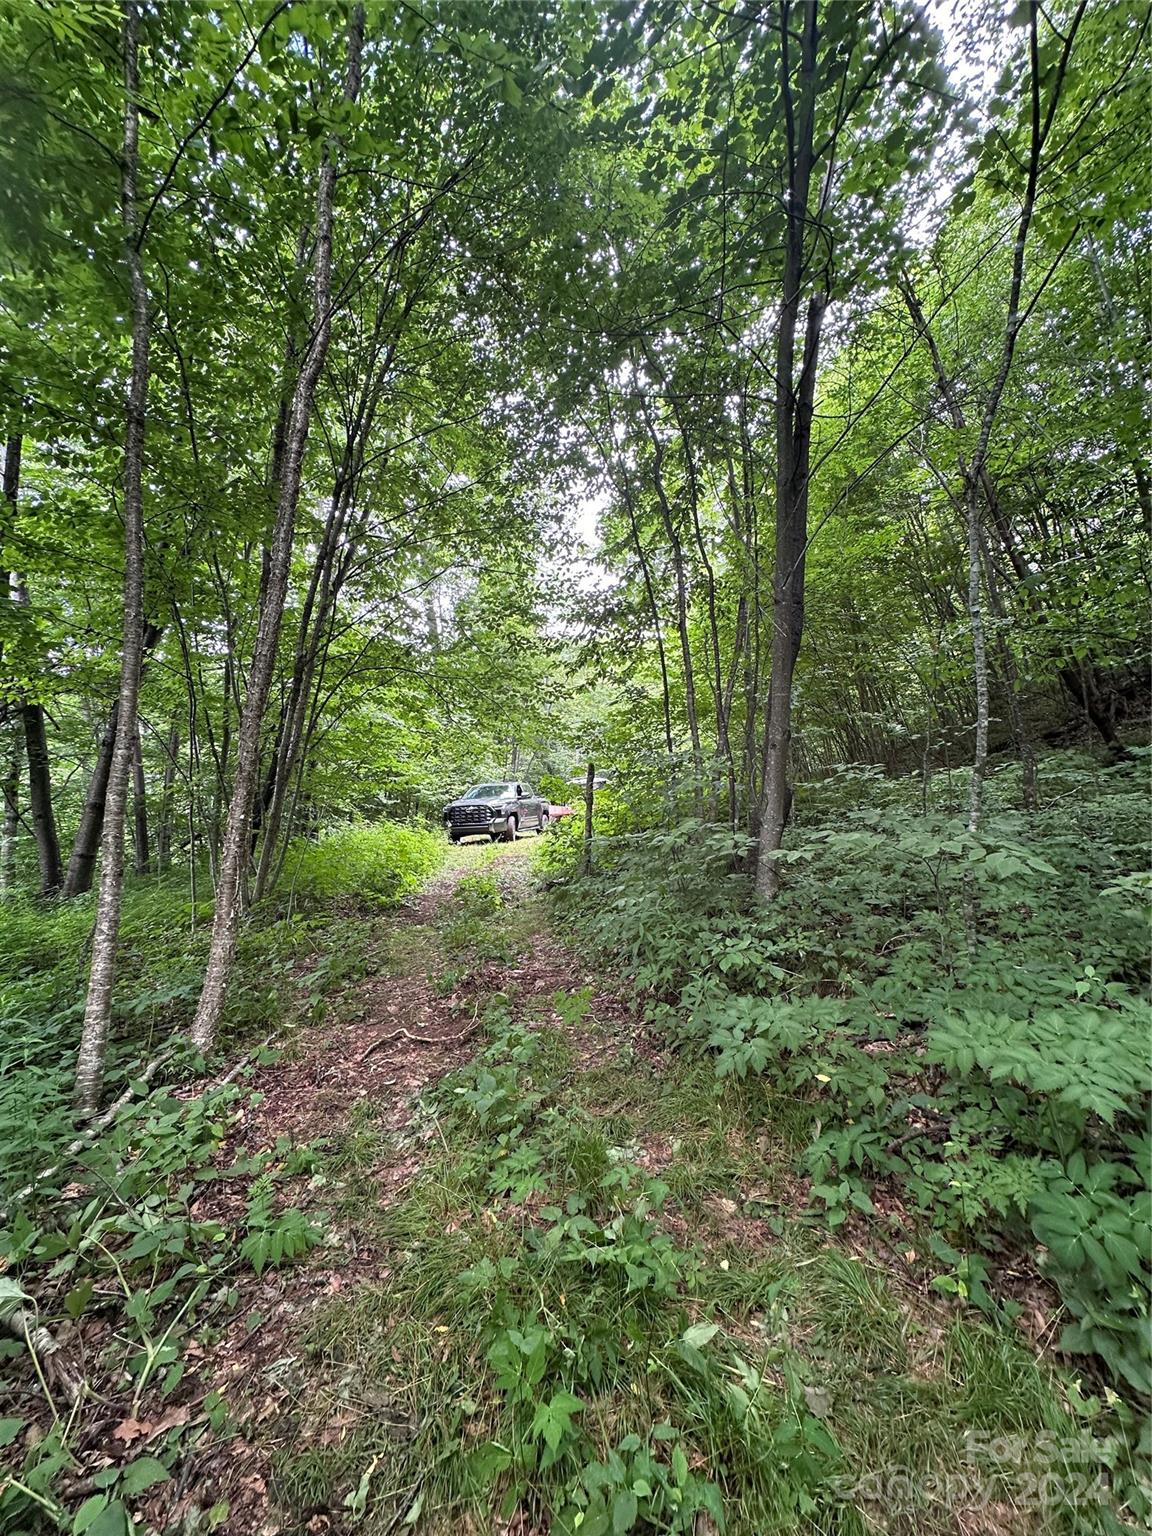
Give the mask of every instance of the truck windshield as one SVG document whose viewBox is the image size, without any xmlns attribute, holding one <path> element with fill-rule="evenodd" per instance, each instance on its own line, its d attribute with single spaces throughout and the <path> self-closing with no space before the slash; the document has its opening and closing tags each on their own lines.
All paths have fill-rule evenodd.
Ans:
<svg viewBox="0 0 1152 1536">
<path fill-rule="evenodd" d="M 492 784 L 483 784 L 472 787 L 461 797 L 465 800 L 477 800 L 501 797 L 510 792 L 510 785 L 505 783 L 496 783 Z"/>
</svg>

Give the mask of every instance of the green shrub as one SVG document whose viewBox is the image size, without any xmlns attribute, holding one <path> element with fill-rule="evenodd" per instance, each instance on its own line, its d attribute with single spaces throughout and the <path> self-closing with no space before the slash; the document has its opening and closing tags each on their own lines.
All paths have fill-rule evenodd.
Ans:
<svg viewBox="0 0 1152 1536">
<path fill-rule="evenodd" d="M 872 1208 L 871 1187 L 881 1179 L 900 1183 L 903 1202 L 933 1227 L 938 1251 L 955 1259 L 940 1288 L 993 1305 L 979 1278 L 1002 1242 L 1043 1244 L 1044 1262 L 1074 1320 L 1060 1341 L 1066 1351 L 1095 1353 L 1127 1392 L 1152 1398 L 1149 1268 L 1152 1148 L 1143 1124 L 1149 1080 L 1147 793 L 1138 764 L 1102 768 L 1065 753 L 1040 775 L 1054 803 L 1028 819 L 1006 808 L 1016 786 L 1015 768 L 990 780 L 987 819 L 975 838 L 961 815 L 921 809 L 922 784 L 849 769 L 797 794 L 798 818 L 782 854 L 784 889 L 768 908 L 756 903 L 739 863 L 745 844 L 726 830 L 687 820 L 597 844 L 597 875 L 560 886 L 556 899 L 589 936 L 620 959 L 646 997 L 649 1017 L 689 1050 L 708 1054 L 720 1076 L 757 1077 L 813 1105 L 817 1131 L 802 1155 L 815 1203 L 833 1225 Z M 550 850 L 554 874 L 575 870 L 575 847 Z"/>
<path fill-rule="evenodd" d="M 443 839 L 430 829 L 385 822 L 374 824 L 351 824 L 326 831 L 316 840 L 296 839 L 290 846 L 277 891 L 308 903 L 347 897 L 360 897 L 393 903 L 419 888 L 441 865 L 445 852 Z"/>
</svg>

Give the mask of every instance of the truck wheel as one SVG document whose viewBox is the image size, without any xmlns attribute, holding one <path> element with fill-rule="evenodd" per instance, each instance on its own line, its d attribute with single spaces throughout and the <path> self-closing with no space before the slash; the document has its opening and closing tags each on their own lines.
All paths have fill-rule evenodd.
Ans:
<svg viewBox="0 0 1152 1536">
<path fill-rule="evenodd" d="M 507 842 L 515 842 L 517 836 L 518 826 L 518 819 L 516 815 L 510 815 L 507 819 L 503 840 Z"/>
<path fill-rule="evenodd" d="M 540 823 L 538 829 L 538 835 L 542 835 L 548 830 L 550 823 L 550 818 L 547 812 L 543 812 L 541 816 Z"/>
</svg>

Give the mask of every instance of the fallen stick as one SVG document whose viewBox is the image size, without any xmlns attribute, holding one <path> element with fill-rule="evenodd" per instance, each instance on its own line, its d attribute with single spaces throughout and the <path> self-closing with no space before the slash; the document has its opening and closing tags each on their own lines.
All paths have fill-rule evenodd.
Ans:
<svg viewBox="0 0 1152 1536">
<path fill-rule="evenodd" d="M 379 1048 L 393 1040 L 402 1038 L 419 1045 L 432 1045 L 461 1043 L 475 1033 L 479 1027 L 478 1020 L 460 1033 L 436 1036 L 425 1036 L 415 1035 L 402 1027 L 381 1036 L 367 1046 L 357 1059 L 357 1064 L 362 1063 Z"/>
</svg>

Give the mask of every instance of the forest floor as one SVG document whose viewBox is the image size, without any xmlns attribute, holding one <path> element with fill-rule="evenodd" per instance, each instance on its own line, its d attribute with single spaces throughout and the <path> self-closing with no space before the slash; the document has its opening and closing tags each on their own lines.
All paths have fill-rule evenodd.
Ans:
<svg viewBox="0 0 1152 1536">
<path fill-rule="evenodd" d="M 676 1531 L 715 1536 L 721 1499 L 731 1536 L 797 1531 L 954 1533 L 959 1536 L 1074 1530 L 1075 1495 L 1030 1499 L 1031 1455 L 1068 1416 L 1032 1345 L 1015 1330 L 969 1322 L 929 1285 L 932 1269 L 912 1247 L 887 1244 L 880 1228 L 853 1224 L 833 1238 L 806 1213 L 807 1191 L 792 1166 L 809 1121 L 776 1102 L 770 1123 L 751 1117 L 738 1085 L 718 1085 L 709 1064 L 673 1057 L 640 1022 L 623 986 L 594 968 L 550 918 L 524 840 L 514 846 L 463 847 L 420 898 L 378 920 L 367 977 L 344 988 L 319 1025 L 298 1031 L 248 1076 L 217 1165 L 233 1172 L 270 1148 L 278 1161 L 261 1174 L 276 1212 L 299 1211 L 313 1246 L 296 1261 L 248 1271 L 219 1326 L 198 1328 L 183 1344 L 183 1380 L 168 1399 L 148 1392 L 131 1415 L 110 1411 L 87 1438 L 90 1451 L 113 1467 L 164 1450 L 171 1475 L 137 1503 L 137 1529 L 236 1536 L 355 1531 L 537 1536 L 550 1531 Z M 193 1215 L 227 1225 L 253 1200 L 252 1179 L 208 1177 Z M 614 1306 L 619 1356 L 581 1353 Z M 585 1215 L 617 1185 L 620 1216 L 594 1225 Z M 583 1487 L 567 1516 L 558 1516 L 565 1484 Z M 749 1428 L 762 1400 L 766 1439 Z"/>
</svg>

